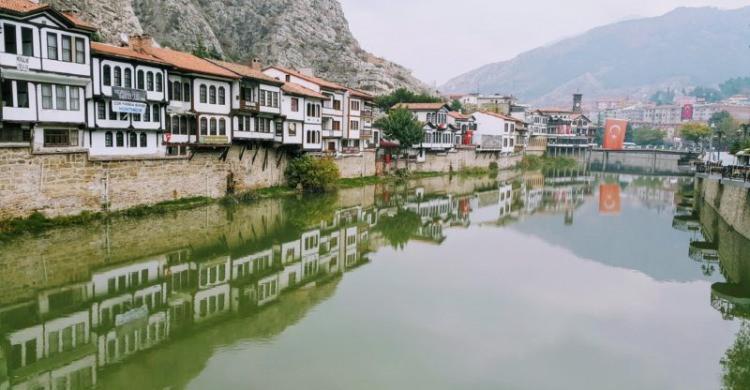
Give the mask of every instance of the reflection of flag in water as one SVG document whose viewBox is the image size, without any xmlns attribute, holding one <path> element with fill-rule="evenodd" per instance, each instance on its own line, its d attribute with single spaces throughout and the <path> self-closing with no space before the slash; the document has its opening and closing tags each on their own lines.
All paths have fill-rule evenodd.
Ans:
<svg viewBox="0 0 750 390">
<path fill-rule="evenodd" d="M 468 216 L 471 210 L 470 203 L 469 199 L 465 198 L 459 201 L 459 205 L 460 215 L 461 217 L 465 217 Z"/>
<path fill-rule="evenodd" d="M 621 213 L 621 205 L 620 188 L 619 184 L 601 184 L 599 190 L 600 194 L 599 205 L 599 214 L 614 215 Z"/>
<path fill-rule="evenodd" d="M 626 120 L 608 119 L 606 121 L 603 143 L 604 149 L 617 150 L 623 150 L 625 138 L 628 122 Z"/>
</svg>

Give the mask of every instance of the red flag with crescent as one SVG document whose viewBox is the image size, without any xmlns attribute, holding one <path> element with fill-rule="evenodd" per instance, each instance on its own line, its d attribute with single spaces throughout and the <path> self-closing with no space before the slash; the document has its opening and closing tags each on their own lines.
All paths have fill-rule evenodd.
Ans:
<svg viewBox="0 0 750 390">
<path fill-rule="evenodd" d="M 621 197 L 619 184 L 601 184 L 599 190 L 600 194 L 599 203 L 599 213 L 605 215 L 618 215 L 621 211 Z"/>
<path fill-rule="evenodd" d="M 615 150 L 623 150 L 628 121 L 627 120 L 611 119 L 607 119 L 606 122 L 603 143 L 604 149 Z"/>
</svg>

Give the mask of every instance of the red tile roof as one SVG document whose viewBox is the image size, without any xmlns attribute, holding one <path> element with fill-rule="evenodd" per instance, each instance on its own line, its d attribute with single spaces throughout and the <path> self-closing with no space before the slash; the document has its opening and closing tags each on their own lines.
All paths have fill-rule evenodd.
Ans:
<svg viewBox="0 0 750 390">
<path fill-rule="evenodd" d="M 283 91 L 288 94 L 321 99 L 325 100 L 328 99 L 326 96 L 321 94 L 317 92 L 294 83 L 285 83 L 282 87 Z"/>
<path fill-rule="evenodd" d="M 129 47 L 122 47 L 96 42 L 91 42 L 92 55 L 101 54 L 121 58 L 138 60 L 160 65 L 168 65 L 167 63 L 147 53 L 134 50 Z"/>
<path fill-rule="evenodd" d="M 401 109 L 401 108 L 414 111 L 436 111 L 442 108 L 447 105 L 444 103 L 399 103 L 393 106 L 394 109 Z"/>
<path fill-rule="evenodd" d="M 512 121 L 517 123 L 521 123 L 525 124 L 525 122 L 524 121 L 514 117 L 501 114 L 497 113 L 491 112 L 482 111 L 481 113 L 501 119 L 508 121 Z"/>
<path fill-rule="evenodd" d="M 48 10 L 68 20 L 73 26 L 90 31 L 95 31 L 97 30 L 95 26 L 83 20 L 72 12 L 61 12 L 47 4 L 38 3 L 27 0 L 0 0 L 0 10 L 22 15 L 39 11 Z"/>
<path fill-rule="evenodd" d="M 447 113 L 449 114 L 448 115 L 455 119 L 460 120 L 467 120 L 471 117 L 470 116 L 462 114 L 462 113 L 455 111 L 451 111 Z"/>
<path fill-rule="evenodd" d="M 240 64 L 225 61 L 210 59 L 207 60 L 219 66 L 229 70 L 239 75 L 244 77 L 251 78 L 268 82 L 277 85 L 281 85 L 284 83 L 276 79 L 265 74 L 260 70 L 252 68 L 251 66 Z"/>
<path fill-rule="evenodd" d="M 239 75 L 229 70 L 219 66 L 207 60 L 186 52 L 182 52 L 167 48 L 160 48 L 152 46 L 143 48 L 148 54 L 152 55 L 182 71 L 197 73 L 234 79 L 240 79 Z"/>
<path fill-rule="evenodd" d="M 374 97 L 373 95 L 364 91 L 351 88 L 350 87 L 349 91 L 352 96 L 367 100 L 371 100 L 375 98 Z"/>
<path fill-rule="evenodd" d="M 333 82 L 317 77 L 304 74 L 296 70 L 295 70 L 276 65 L 265 68 L 267 69 L 271 68 L 276 69 L 280 71 L 308 81 L 317 84 L 323 88 L 328 89 L 343 91 L 349 90 L 349 88 L 337 83 Z"/>
</svg>

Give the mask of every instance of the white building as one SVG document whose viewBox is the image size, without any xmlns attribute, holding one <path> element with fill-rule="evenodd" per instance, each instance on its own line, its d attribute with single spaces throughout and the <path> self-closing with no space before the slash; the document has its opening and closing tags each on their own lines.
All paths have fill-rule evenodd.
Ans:
<svg viewBox="0 0 750 390">
<path fill-rule="evenodd" d="M 90 36 L 97 29 L 83 22 L 74 15 L 57 11 L 48 6 L 25 0 L 1 2 L 0 15 L 0 66 L 2 73 L 2 128 L 0 132 L 0 143 L 11 146 L 32 146 L 35 152 L 58 152 L 85 151 L 89 144 L 83 135 L 86 122 L 85 109 L 85 99 L 91 76 Z"/>
<path fill-rule="evenodd" d="M 327 97 L 313 90 L 291 82 L 283 84 L 282 113 L 286 119 L 284 124 L 285 128 L 284 144 L 289 144 L 302 145 L 303 150 L 317 152 L 321 151 L 323 147 L 322 134 L 322 110 L 323 102 Z"/>
<path fill-rule="evenodd" d="M 397 109 L 405 109 L 413 113 L 416 119 L 424 124 L 424 138 L 422 143 L 418 145 L 414 145 L 414 148 L 419 150 L 419 157 L 423 159 L 425 151 L 447 151 L 455 148 L 455 136 L 457 133 L 457 129 L 450 125 L 448 119 L 450 111 L 450 107 L 443 103 L 399 103 L 392 108 Z"/>
<path fill-rule="evenodd" d="M 512 117 L 491 112 L 477 112 L 472 115 L 476 118 L 477 129 L 472 140 L 473 144 L 477 146 L 479 150 L 507 153 L 512 153 L 515 149 L 515 145 L 520 144 L 518 130 L 524 125 L 523 121 Z"/>
<path fill-rule="evenodd" d="M 322 94 L 327 98 L 323 100 L 321 116 L 321 133 L 324 152 L 333 154 L 350 153 L 361 153 L 362 146 L 360 142 L 362 99 L 362 92 L 352 90 L 342 85 L 322 79 L 313 75 L 311 70 L 298 71 L 278 66 L 272 66 L 264 69 L 264 73 L 279 80 L 289 83 L 293 83 Z"/>
<path fill-rule="evenodd" d="M 90 142 L 90 157 L 123 157 L 138 156 L 163 157 L 167 153 L 163 135 L 165 131 L 165 114 L 167 102 L 167 92 L 168 64 L 146 53 L 139 52 L 127 47 L 119 47 L 95 42 L 91 44 L 93 68 L 92 95 L 88 96 L 87 112 L 88 135 Z"/>
<path fill-rule="evenodd" d="M 148 54 L 172 66 L 169 75 L 167 87 L 169 102 L 166 110 L 167 130 L 165 137 L 168 154 L 184 154 L 188 146 L 193 148 L 208 147 L 227 147 L 232 141 L 232 99 L 238 95 L 233 93 L 233 86 L 243 77 L 231 71 L 195 55 L 157 46 L 148 35 L 129 37 L 129 46 L 134 50 Z M 277 90 L 261 94 L 258 99 L 261 107 L 272 108 L 277 112 L 281 101 Z M 259 121 L 253 131 L 270 134 L 272 138 L 274 130 L 270 120 Z"/>
</svg>

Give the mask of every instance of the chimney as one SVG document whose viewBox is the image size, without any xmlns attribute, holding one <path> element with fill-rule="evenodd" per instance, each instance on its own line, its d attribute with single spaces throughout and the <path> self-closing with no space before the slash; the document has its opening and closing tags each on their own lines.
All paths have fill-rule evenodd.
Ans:
<svg viewBox="0 0 750 390">
<path fill-rule="evenodd" d="M 307 76 L 314 77 L 314 70 L 311 68 L 300 68 L 299 71 L 302 74 Z"/>
<path fill-rule="evenodd" d="M 262 65 L 262 61 L 258 58 L 253 58 L 250 62 L 250 67 L 255 70 L 261 71 L 263 66 Z"/>
<path fill-rule="evenodd" d="M 144 52 L 148 49 L 154 46 L 154 40 L 150 35 L 146 34 L 142 34 L 140 35 L 133 35 L 129 37 L 128 41 L 129 45 L 132 49 L 137 51 Z"/>
</svg>

